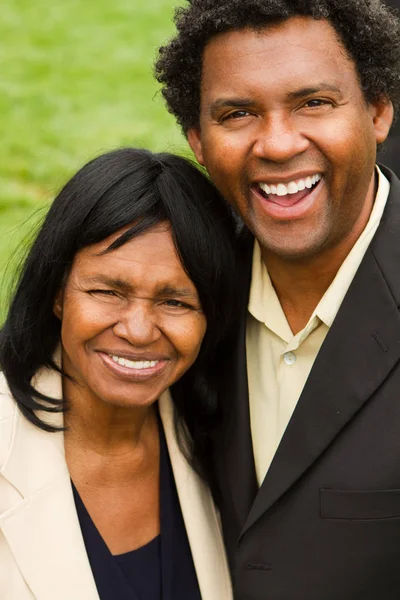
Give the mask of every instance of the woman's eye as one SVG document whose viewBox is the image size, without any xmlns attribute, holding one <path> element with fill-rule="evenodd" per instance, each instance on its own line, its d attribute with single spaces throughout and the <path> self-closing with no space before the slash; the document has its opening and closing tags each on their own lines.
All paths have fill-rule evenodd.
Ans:
<svg viewBox="0 0 400 600">
<path fill-rule="evenodd" d="M 89 293 L 93 295 L 100 295 L 112 297 L 117 295 L 116 294 L 113 290 L 101 289 L 93 289 L 95 290 L 90 290 Z"/>
<path fill-rule="evenodd" d="M 165 309 L 179 314 L 182 313 L 187 313 L 185 312 L 200 310 L 200 308 L 197 304 L 185 302 L 177 299 L 169 299 L 161 301 L 161 304 Z"/>
<path fill-rule="evenodd" d="M 164 302 L 165 305 L 176 308 L 185 308 L 189 309 L 193 307 L 192 306 L 184 302 L 174 299 L 169 299 Z"/>
</svg>

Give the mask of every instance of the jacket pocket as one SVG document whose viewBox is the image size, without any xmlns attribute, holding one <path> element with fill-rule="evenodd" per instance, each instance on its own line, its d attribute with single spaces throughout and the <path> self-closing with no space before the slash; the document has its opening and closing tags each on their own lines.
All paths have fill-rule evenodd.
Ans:
<svg viewBox="0 0 400 600">
<path fill-rule="evenodd" d="M 400 489 L 366 491 L 344 490 L 335 490 L 322 488 L 320 491 L 320 513 L 322 518 L 327 519 L 370 520 L 400 518 Z"/>
</svg>

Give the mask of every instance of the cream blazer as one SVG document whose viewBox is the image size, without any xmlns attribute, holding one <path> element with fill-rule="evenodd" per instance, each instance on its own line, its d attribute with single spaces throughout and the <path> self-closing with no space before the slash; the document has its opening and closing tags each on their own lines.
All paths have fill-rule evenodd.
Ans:
<svg viewBox="0 0 400 600">
<path fill-rule="evenodd" d="M 48 433 L 35 427 L 22 415 L 8 389 L 4 376 L 0 372 L 0 600 L 100 600 L 86 552 L 75 507 L 70 479 L 64 454 L 63 432 Z M 173 424 L 173 404 L 167 391 L 159 400 L 160 413 L 187 533 L 203 600 L 232 600 L 231 584 L 221 534 L 219 518 L 207 488 L 186 462 L 176 443 Z M 61 398 L 61 375 L 47 369 L 41 371 L 35 381 L 36 388 L 53 397 Z M 54 424 L 62 425 L 62 415 L 50 416 Z"/>
</svg>

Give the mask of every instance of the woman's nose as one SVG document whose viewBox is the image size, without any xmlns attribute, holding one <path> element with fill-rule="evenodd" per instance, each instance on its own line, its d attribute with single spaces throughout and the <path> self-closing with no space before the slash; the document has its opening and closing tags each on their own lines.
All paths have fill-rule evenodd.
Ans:
<svg viewBox="0 0 400 600">
<path fill-rule="evenodd" d="M 161 332 L 158 325 L 157 316 L 154 309 L 148 302 L 139 300 L 132 303 L 119 317 L 113 328 L 115 335 L 125 339 L 135 346 L 141 346 L 150 344 L 159 339 Z"/>
</svg>

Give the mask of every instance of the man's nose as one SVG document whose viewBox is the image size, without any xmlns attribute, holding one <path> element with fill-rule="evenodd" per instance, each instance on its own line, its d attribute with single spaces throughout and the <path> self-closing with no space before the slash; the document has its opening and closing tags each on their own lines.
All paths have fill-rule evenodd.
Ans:
<svg viewBox="0 0 400 600">
<path fill-rule="evenodd" d="M 254 155 L 265 160 L 276 162 L 286 162 L 307 150 L 310 146 L 310 142 L 306 136 L 298 129 L 290 116 L 276 116 L 267 119 L 260 124 L 256 139 L 253 145 L 253 151 Z"/>
<path fill-rule="evenodd" d="M 152 304 L 144 300 L 133 301 L 123 313 L 118 316 L 118 320 L 113 327 L 114 334 L 124 339 L 134 346 L 142 346 L 150 344 L 156 341 L 161 335 L 156 312 Z"/>
</svg>

